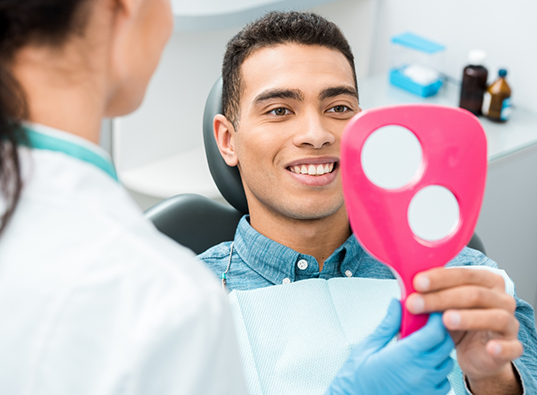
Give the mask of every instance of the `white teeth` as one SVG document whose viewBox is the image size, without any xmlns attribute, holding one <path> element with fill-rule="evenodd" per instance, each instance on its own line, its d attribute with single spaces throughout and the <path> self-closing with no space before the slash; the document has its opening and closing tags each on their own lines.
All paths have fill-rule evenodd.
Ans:
<svg viewBox="0 0 537 395">
<path fill-rule="evenodd" d="M 297 174 L 306 174 L 314 176 L 316 175 L 318 176 L 330 173 L 333 171 L 335 164 L 333 161 L 332 163 L 328 163 L 316 165 L 312 164 L 306 165 L 305 164 L 292 166 L 288 167 L 290 171 Z"/>
</svg>

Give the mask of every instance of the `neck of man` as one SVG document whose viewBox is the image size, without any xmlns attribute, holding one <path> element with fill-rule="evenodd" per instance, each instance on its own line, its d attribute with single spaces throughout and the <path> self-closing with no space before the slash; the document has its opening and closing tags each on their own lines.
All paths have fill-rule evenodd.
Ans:
<svg viewBox="0 0 537 395">
<path fill-rule="evenodd" d="M 102 117 L 104 113 L 105 102 L 104 98 L 105 80 L 99 77 L 99 73 L 91 73 L 81 57 L 76 55 L 70 54 L 68 50 L 55 50 L 45 47 L 33 47 L 29 46 L 20 50 L 13 61 L 11 69 L 15 77 L 23 89 L 29 108 L 29 121 L 52 127 L 76 135 L 92 142 L 98 144 Z"/>
<path fill-rule="evenodd" d="M 317 261 L 319 265 L 319 270 L 322 271 L 325 260 L 338 248 L 346 241 L 351 234 L 347 213 L 343 205 L 337 212 L 327 217 L 318 219 L 297 219 L 286 217 L 277 213 L 271 212 L 267 209 L 250 207 L 250 224 L 257 231 L 267 237 L 302 254 L 313 256 Z"/>
</svg>

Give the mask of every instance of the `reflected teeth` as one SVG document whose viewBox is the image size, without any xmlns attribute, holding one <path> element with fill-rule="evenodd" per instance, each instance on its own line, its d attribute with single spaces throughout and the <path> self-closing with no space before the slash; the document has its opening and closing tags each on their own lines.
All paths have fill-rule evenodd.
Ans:
<svg viewBox="0 0 537 395">
<path fill-rule="evenodd" d="M 328 163 L 316 165 L 312 164 L 307 165 L 305 164 L 293 166 L 290 167 L 289 170 L 297 174 L 306 174 L 314 176 L 318 176 L 333 172 L 334 166 L 334 162 L 331 163 Z"/>
</svg>

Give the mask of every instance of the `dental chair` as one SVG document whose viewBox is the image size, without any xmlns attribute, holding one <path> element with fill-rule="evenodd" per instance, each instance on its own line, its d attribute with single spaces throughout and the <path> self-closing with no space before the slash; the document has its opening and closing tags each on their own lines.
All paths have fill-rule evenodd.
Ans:
<svg viewBox="0 0 537 395">
<path fill-rule="evenodd" d="M 207 98 L 203 119 L 203 136 L 207 160 L 211 174 L 221 194 L 230 205 L 220 203 L 200 195 L 190 194 L 183 194 L 172 197 L 150 208 L 145 212 L 145 216 L 152 221 L 159 231 L 198 254 L 203 252 L 213 246 L 225 241 L 232 241 L 239 221 L 243 215 L 248 213 L 248 205 L 238 169 L 227 165 L 221 156 L 214 137 L 213 126 L 214 116 L 222 112 L 222 79 L 218 78 Z M 467 246 L 485 253 L 484 245 L 475 232 Z"/>
<path fill-rule="evenodd" d="M 222 112 L 221 98 L 222 94 L 222 81 L 220 77 L 214 85 L 207 98 L 203 119 L 203 136 L 207 160 L 211 174 L 221 194 L 230 205 L 226 205 L 200 195 L 190 194 L 183 194 L 172 197 L 150 208 L 145 212 L 145 216 L 152 221 L 159 231 L 198 254 L 224 241 L 232 241 L 239 221 L 243 215 L 248 213 L 248 207 L 243 187 L 238 169 L 227 165 L 221 156 L 213 132 L 213 122 L 214 116 Z"/>
</svg>

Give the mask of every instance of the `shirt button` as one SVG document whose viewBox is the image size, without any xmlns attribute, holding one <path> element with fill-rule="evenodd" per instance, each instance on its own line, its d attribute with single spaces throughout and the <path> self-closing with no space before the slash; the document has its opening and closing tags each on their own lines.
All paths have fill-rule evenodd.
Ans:
<svg viewBox="0 0 537 395">
<path fill-rule="evenodd" d="M 306 260 L 302 259 L 298 261 L 297 265 L 300 270 L 304 270 L 307 269 L 308 265 L 308 262 Z"/>
<path fill-rule="evenodd" d="M 289 284 L 291 282 L 289 278 L 284 278 L 282 282 L 282 284 Z"/>
<path fill-rule="evenodd" d="M 346 276 L 348 277 L 352 277 L 353 274 L 350 270 L 346 270 L 345 273 Z"/>
</svg>

